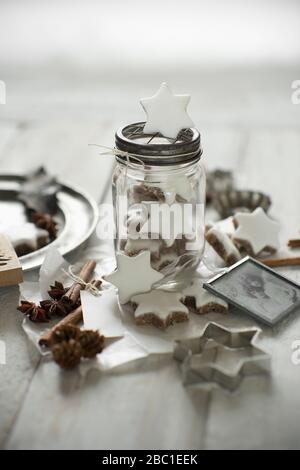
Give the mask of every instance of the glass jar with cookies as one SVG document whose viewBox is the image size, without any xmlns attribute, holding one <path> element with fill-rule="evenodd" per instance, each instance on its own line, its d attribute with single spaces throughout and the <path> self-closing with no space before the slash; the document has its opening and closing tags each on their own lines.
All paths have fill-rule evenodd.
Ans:
<svg viewBox="0 0 300 470">
<path fill-rule="evenodd" d="M 116 230 L 115 245 L 116 254 L 121 253 L 132 257 L 143 251 L 150 251 L 151 267 L 164 275 L 162 283 L 176 282 L 182 274 L 196 269 L 203 255 L 204 247 L 205 173 L 200 161 L 202 152 L 199 132 L 193 128 L 183 129 L 173 141 L 158 134 L 148 135 L 144 133 L 144 123 L 135 123 L 120 129 L 116 134 L 116 165 L 113 177 L 113 198 L 115 214 L 115 226 Z"/>
</svg>

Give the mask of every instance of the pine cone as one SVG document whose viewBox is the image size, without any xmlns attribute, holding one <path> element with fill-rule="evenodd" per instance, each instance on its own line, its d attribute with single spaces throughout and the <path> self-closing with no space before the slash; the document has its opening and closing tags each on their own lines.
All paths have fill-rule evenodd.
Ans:
<svg viewBox="0 0 300 470">
<path fill-rule="evenodd" d="M 53 299 L 56 300 L 61 300 L 62 296 L 66 293 L 68 289 L 65 288 L 61 282 L 55 281 L 54 285 L 50 285 L 50 289 L 48 291 L 49 296 Z"/>
<path fill-rule="evenodd" d="M 69 324 L 71 325 L 63 325 L 59 327 L 55 328 L 55 329 L 52 334 L 52 340 L 54 344 L 60 343 L 64 341 L 74 340 L 78 340 L 81 333 L 81 331 L 79 327 Z"/>
<path fill-rule="evenodd" d="M 82 349 L 80 343 L 74 340 L 73 338 L 68 341 L 63 341 L 53 346 L 52 351 L 53 357 L 55 361 L 60 367 L 64 369 L 68 369 L 73 368 L 79 364 L 82 354 Z"/>
<path fill-rule="evenodd" d="M 104 343 L 104 336 L 100 335 L 101 334 L 97 331 L 89 330 L 84 330 L 80 332 L 79 341 L 80 345 L 81 343 L 83 357 L 88 358 L 92 358 L 96 356 L 97 354 L 102 352 Z"/>
<path fill-rule="evenodd" d="M 32 302 L 25 301 L 21 301 L 21 305 L 16 309 L 18 310 L 27 316 L 33 322 L 48 322 L 49 320 L 49 315 L 48 313 L 43 307 Z"/>
</svg>

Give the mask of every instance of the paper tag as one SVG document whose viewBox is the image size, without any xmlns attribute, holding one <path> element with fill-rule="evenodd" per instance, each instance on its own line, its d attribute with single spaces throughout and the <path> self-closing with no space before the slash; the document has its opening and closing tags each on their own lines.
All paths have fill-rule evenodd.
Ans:
<svg viewBox="0 0 300 470">
<path fill-rule="evenodd" d="M 114 289 L 109 289 L 101 292 L 101 296 L 95 296 L 87 291 L 81 291 L 81 300 L 83 312 L 84 328 L 89 329 L 98 329 L 106 338 L 122 337 L 124 334 L 124 328 L 121 317 L 116 293 Z"/>
</svg>

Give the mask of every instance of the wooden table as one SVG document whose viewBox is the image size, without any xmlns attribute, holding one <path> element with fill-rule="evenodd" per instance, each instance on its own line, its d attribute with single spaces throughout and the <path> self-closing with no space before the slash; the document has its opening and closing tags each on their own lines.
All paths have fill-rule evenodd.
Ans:
<svg viewBox="0 0 300 470">
<path fill-rule="evenodd" d="M 8 449 L 39 449 L 138 448 L 159 449 L 186 448 L 190 449 L 235 448 L 300 448 L 300 367 L 291 363 L 291 344 L 294 339 L 300 339 L 300 317 L 298 312 L 274 330 L 265 328 L 261 345 L 272 354 L 272 377 L 246 378 L 236 393 L 227 393 L 221 389 L 205 392 L 187 390 L 182 386 L 176 364 L 168 357 L 147 359 L 107 374 L 91 373 L 83 380 L 76 371 L 62 373 L 56 364 L 40 356 L 23 332 L 21 325 L 22 317 L 16 310 L 19 294 L 18 287 L 0 288 L 0 339 L 7 344 L 7 365 L 0 365 L 0 447 Z M 150 95 L 161 80 L 160 75 L 103 78 L 100 82 L 69 71 L 35 76 L 34 72 L 22 76 L 12 69 L 3 78 L 7 85 L 7 105 L 0 105 L 0 171 L 25 172 L 41 164 L 62 178 L 85 187 L 99 202 L 109 197 L 107 184 L 112 167 L 112 158 L 98 156 L 96 149 L 88 147 L 88 143 L 112 144 L 115 129 L 125 123 L 144 118 L 137 101 L 139 95 Z M 249 70 L 204 70 L 167 76 L 175 89 L 190 91 L 193 97 L 190 112 L 202 133 L 205 163 L 208 168 L 220 167 L 233 170 L 239 187 L 266 191 L 273 198 L 272 213 L 282 224 L 281 240 L 284 247 L 287 239 L 299 236 L 300 224 L 300 105 L 291 105 L 291 82 L 299 77 L 299 69 L 253 69 Z M 295 280 L 300 281 L 299 268 L 280 270 Z M 38 274 L 32 273 L 25 279 L 34 279 Z"/>
</svg>

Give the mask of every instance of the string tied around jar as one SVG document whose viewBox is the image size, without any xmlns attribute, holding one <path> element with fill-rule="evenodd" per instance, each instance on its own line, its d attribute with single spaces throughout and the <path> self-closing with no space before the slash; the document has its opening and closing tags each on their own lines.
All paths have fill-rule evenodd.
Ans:
<svg viewBox="0 0 300 470">
<path fill-rule="evenodd" d="M 124 187 L 125 187 L 127 176 L 127 172 L 128 168 L 135 169 L 137 168 L 137 164 L 138 164 L 142 165 L 143 169 L 145 168 L 145 164 L 141 158 L 139 158 L 139 155 L 135 154 L 115 148 L 116 147 L 111 147 L 98 144 L 88 144 L 91 146 L 96 146 L 100 148 L 107 150 L 99 154 L 100 156 L 107 155 L 115 156 L 124 157 L 126 162 L 125 164 L 124 183 Z"/>
</svg>

